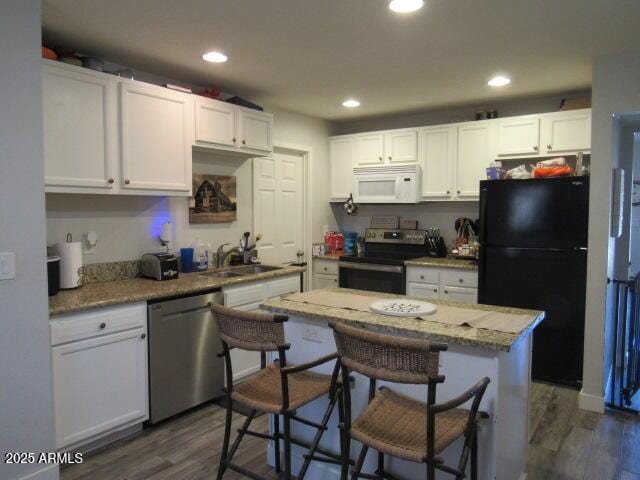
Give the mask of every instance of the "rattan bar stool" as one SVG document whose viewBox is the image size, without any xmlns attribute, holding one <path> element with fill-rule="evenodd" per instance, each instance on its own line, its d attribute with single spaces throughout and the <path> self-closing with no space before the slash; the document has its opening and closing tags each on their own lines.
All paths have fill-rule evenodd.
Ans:
<svg viewBox="0 0 640 480">
<path fill-rule="evenodd" d="M 419 463 L 426 463 L 426 480 L 434 480 L 437 469 L 455 476 L 456 480 L 465 479 L 468 460 L 471 456 L 471 480 L 477 480 L 477 428 L 479 418 L 488 416 L 479 411 L 479 406 L 490 379 L 485 377 L 463 394 L 445 403 L 436 404 L 436 384 L 444 382 L 444 376 L 439 375 L 439 353 L 448 349 L 446 344 L 374 333 L 338 323 L 331 325 L 339 354 L 343 381 L 354 371 L 370 378 L 369 401 L 368 405 L 355 421 L 351 422 L 351 397 L 349 389 L 344 390 L 343 397 L 345 405 L 344 422 L 341 426 L 343 450 L 342 480 L 346 480 L 349 472 L 350 439 L 355 439 L 363 444 L 351 478 L 396 479 L 385 470 L 384 454 Z M 426 403 L 397 393 L 385 386 L 376 391 L 376 380 L 405 384 L 427 384 Z M 460 437 L 464 437 L 464 445 L 457 467 L 446 465 L 440 455 L 447 447 Z M 360 473 L 369 448 L 378 450 L 378 466 L 374 475 Z M 470 410 L 458 408 L 473 398 Z"/>
<path fill-rule="evenodd" d="M 283 322 L 289 320 L 287 316 L 256 312 L 245 312 L 218 305 L 212 305 L 212 312 L 217 322 L 222 342 L 222 354 L 225 359 L 227 405 L 224 437 L 217 479 L 221 480 L 226 470 L 230 469 L 250 478 L 260 480 L 267 479 L 231 462 L 245 434 L 274 441 L 275 459 L 275 469 L 278 474 L 282 473 L 285 480 L 291 480 L 291 443 L 309 449 L 297 477 L 298 480 L 303 479 L 311 461 L 319 461 L 337 464 L 342 464 L 341 455 L 320 448 L 319 443 L 334 409 L 338 406 L 340 423 L 343 418 L 342 388 L 339 379 L 339 363 L 335 353 L 301 365 L 289 366 L 286 360 L 286 351 L 291 346 L 285 342 Z M 234 348 L 261 352 L 261 371 L 234 385 L 230 352 Z M 328 395 L 329 403 L 320 422 L 299 417 L 296 413 L 297 409 L 324 395 Z M 241 404 L 250 411 L 231 447 L 230 443 L 233 403 Z M 311 444 L 291 437 L 290 429 L 291 419 L 318 429 Z M 249 430 L 249 426 L 258 412 L 273 414 L 273 436 Z M 332 360 L 336 360 L 332 375 L 323 375 L 309 370 Z M 278 352 L 278 362 L 266 365 L 266 352 Z M 280 441 L 284 443 L 284 471 L 281 467 Z M 280 414 L 283 418 L 284 433 L 280 432 Z"/>
</svg>

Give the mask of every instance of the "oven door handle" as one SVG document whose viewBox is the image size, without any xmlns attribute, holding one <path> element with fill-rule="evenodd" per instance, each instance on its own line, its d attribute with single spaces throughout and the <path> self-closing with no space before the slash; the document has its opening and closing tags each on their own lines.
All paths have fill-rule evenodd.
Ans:
<svg viewBox="0 0 640 480">
<path fill-rule="evenodd" d="M 392 273 L 400 273 L 400 274 L 404 272 L 404 267 L 402 266 L 385 265 L 373 264 L 350 262 L 339 262 L 338 264 L 339 268 L 358 270 L 371 271 L 376 271 Z"/>
</svg>

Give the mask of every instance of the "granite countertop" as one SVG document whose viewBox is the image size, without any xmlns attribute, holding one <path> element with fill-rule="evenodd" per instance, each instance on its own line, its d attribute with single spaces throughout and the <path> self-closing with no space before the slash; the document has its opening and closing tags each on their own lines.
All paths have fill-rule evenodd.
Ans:
<svg viewBox="0 0 640 480">
<path fill-rule="evenodd" d="M 511 347 L 530 334 L 544 318 L 544 312 L 540 311 L 474 304 L 465 304 L 440 300 L 428 300 L 437 305 L 446 305 L 462 308 L 528 315 L 531 315 L 531 322 L 527 328 L 517 334 L 453 325 L 410 318 L 395 317 L 340 308 L 335 308 L 299 302 L 287 301 L 286 297 L 268 300 L 261 304 L 261 308 L 273 312 L 323 321 L 341 321 L 378 332 L 433 340 L 447 343 L 472 346 L 497 351 L 510 351 Z M 335 288 L 331 288 L 329 292 L 350 293 L 385 298 L 419 298 L 399 295 Z"/>
<path fill-rule="evenodd" d="M 449 258 L 442 258 L 422 257 L 411 260 L 405 261 L 405 265 L 410 266 L 429 266 L 443 268 L 449 268 L 469 270 L 478 270 L 478 265 L 476 261 L 472 260 Z"/>
<path fill-rule="evenodd" d="M 314 255 L 312 259 L 327 260 L 338 261 L 339 257 L 343 255 L 343 253 L 335 253 L 333 254 Z"/>
<path fill-rule="evenodd" d="M 476 261 L 451 258 L 443 258 L 421 257 L 412 260 L 408 260 L 403 263 L 407 266 L 427 266 L 443 268 L 448 268 L 468 270 L 478 270 L 478 265 Z M 319 255 L 312 257 L 316 259 L 338 261 L 341 254 L 327 254 L 323 255 Z"/>
<path fill-rule="evenodd" d="M 305 271 L 305 267 L 294 267 L 288 266 L 277 270 L 238 277 L 224 278 L 218 278 L 197 273 L 181 274 L 177 280 L 160 281 L 144 278 L 134 278 L 88 284 L 75 290 L 62 290 L 56 295 L 49 298 L 49 311 L 50 317 L 68 313 L 122 304 L 145 301 L 155 299 L 199 292 L 221 287 L 235 285 L 299 273 Z"/>
</svg>

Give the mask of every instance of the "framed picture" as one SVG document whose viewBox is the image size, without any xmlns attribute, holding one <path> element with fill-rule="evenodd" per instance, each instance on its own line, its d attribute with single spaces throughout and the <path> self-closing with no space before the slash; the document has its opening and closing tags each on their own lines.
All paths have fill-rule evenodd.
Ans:
<svg viewBox="0 0 640 480">
<path fill-rule="evenodd" d="M 225 223 L 235 221 L 237 217 L 236 190 L 236 176 L 197 174 L 193 174 L 193 195 L 190 199 L 189 204 L 189 223 L 197 224 L 216 223 Z"/>
</svg>

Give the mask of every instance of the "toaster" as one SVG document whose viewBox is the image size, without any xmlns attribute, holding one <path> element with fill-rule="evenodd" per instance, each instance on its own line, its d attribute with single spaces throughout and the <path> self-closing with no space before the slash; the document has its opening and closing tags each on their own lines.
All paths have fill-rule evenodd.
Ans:
<svg viewBox="0 0 640 480">
<path fill-rule="evenodd" d="M 142 256 L 140 266 L 140 273 L 145 277 L 146 277 L 161 281 L 166 280 L 177 279 L 179 275 L 179 267 L 178 258 L 172 254 L 159 252 L 161 253 L 147 253 Z"/>
</svg>

